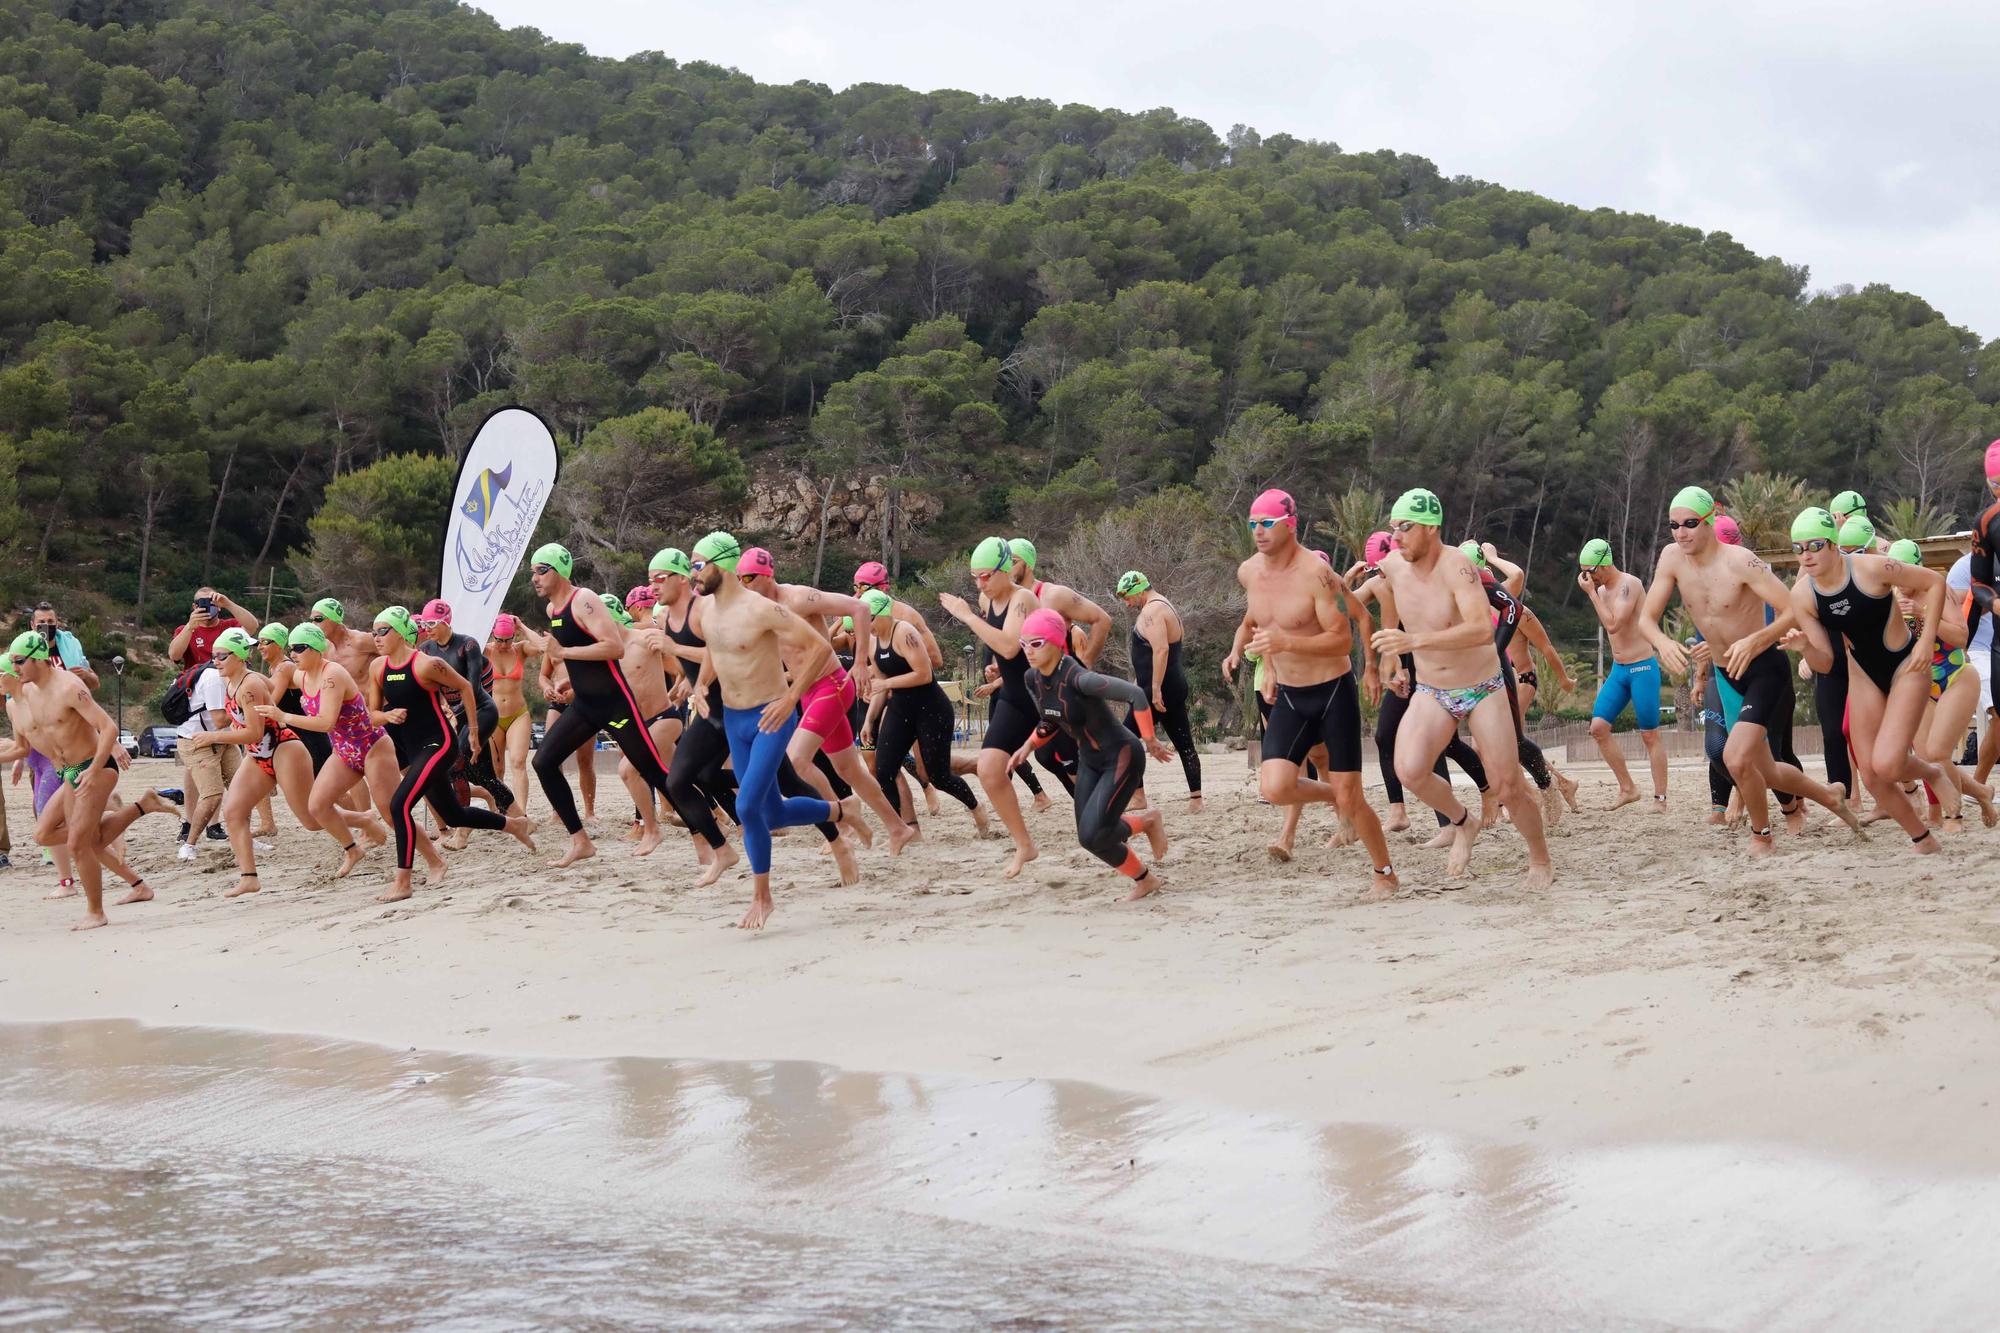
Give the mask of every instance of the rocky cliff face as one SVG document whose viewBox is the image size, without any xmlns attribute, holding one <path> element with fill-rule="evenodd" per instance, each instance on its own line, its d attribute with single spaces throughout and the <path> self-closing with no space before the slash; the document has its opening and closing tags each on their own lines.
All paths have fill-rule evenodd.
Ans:
<svg viewBox="0 0 2000 1333">
<path fill-rule="evenodd" d="M 737 524 L 740 531 L 776 531 L 792 542 L 817 541 L 823 497 L 816 483 L 804 475 L 793 475 L 756 478 L 751 484 L 748 502 Z M 834 481 L 828 496 L 827 517 L 829 539 L 849 541 L 874 538 L 881 532 L 883 506 L 888 496 L 886 477 L 876 476 L 864 480 Z M 944 506 L 939 499 L 924 493 L 904 492 L 900 498 L 900 511 L 906 531 L 920 529 L 941 516 Z"/>
</svg>

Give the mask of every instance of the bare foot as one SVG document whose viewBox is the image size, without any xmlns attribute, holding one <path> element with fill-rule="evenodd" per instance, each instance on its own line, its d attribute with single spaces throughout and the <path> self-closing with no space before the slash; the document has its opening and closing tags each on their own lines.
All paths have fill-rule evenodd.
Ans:
<svg viewBox="0 0 2000 1333">
<path fill-rule="evenodd" d="M 457 851 L 463 850 L 469 845 L 470 829 L 459 828 L 454 830 L 444 841 L 442 845 L 446 850 Z"/>
<path fill-rule="evenodd" d="M 738 862 L 739 856 L 733 844 L 725 841 L 721 847 L 712 849 L 711 858 L 704 873 L 697 882 L 697 887 L 709 887 L 717 883 L 723 874 Z"/>
<path fill-rule="evenodd" d="M 1771 832 L 1767 831 L 1761 834 L 1753 832 L 1749 835 L 1749 854 L 1755 858 L 1770 857 L 1774 851 L 1774 839 Z"/>
<path fill-rule="evenodd" d="M 982 839 L 992 835 L 992 830 L 985 808 L 981 805 L 975 805 L 969 812 L 975 826 L 975 836 Z"/>
<path fill-rule="evenodd" d="M 1983 823 L 1988 829 L 2000 824 L 2000 808 L 1996 808 L 1993 792 L 1990 786 L 1967 781 L 1966 786 L 1966 793 L 1972 796 L 1979 806 Z"/>
<path fill-rule="evenodd" d="M 1188 807 L 1188 814 L 1199 814 L 1203 812 L 1204 806 L 1203 796 L 1196 794 L 1190 796 Z"/>
<path fill-rule="evenodd" d="M 56 900 L 76 896 L 78 892 L 74 878 L 66 878 L 58 881 L 56 889 L 45 895 L 45 900 Z"/>
<path fill-rule="evenodd" d="M 252 838 L 274 838 L 278 836 L 278 830 L 273 826 L 252 829 Z"/>
<path fill-rule="evenodd" d="M 1007 867 L 1003 873 L 1003 879 L 1011 880 L 1019 876 L 1027 864 L 1038 857 L 1038 848 L 1031 842 L 1026 848 L 1017 847 Z"/>
<path fill-rule="evenodd" d="M 1407 814 L 1406 807 L 1399 805 L 1392 805 L 1389 809 L 1389 817 L 1383 826 L 1385 834 L 1406 831 L 1411 827 Z"/>
<path fill-rule="evenodd" d="M 1857 817 L 1859 825 L 1870 825 L 1890 818 L 1878 805 L 1859 813 Z"/>
<path fill-rule="evenodd" d="M 1650 813 L 1657 814 L 1667 813 L 1667 797 L 1662 794 L 1656 794 L 1652 799 L 1648 807 Z"/>
<path fill-rule="evenodd" d="M 564 854 L 558 859 L 549 863 L 550 868 L 565 868 L 581 860 L 592 857 L 596 854 L 596 850 L 587 833 L 580 831 L 571 837 Z"/>
<path fill-rule="evenodd" d="M 1481 821 L 1468 810 L 1459 823 L 1452 828 L 1452 843 L 1447 865 L 1447 873 L 1454 877 L 1462 877 L 1468 873 L 1471 850 L 1482 827 Z"/>
<path fill-rule="evenodd" d="M 532 837 L 533 830 L 536 826 L 534 821 L 523 816 L 518 816 L 507 819 L 507 832 L 514 837 L 532 852 L 536 850 Z M 643 855 L 651 851 L 652 847 L 642 846 L 639 854 Z M 658 846 L 658 837 L 655 833 L 652 846 Z"/>
<path fill-rule="evenodd" d="M 940 812 L 940 806 L 938 794 L 934 788 L 924 788 L 923 793 L 928 814 L 934 816 Z"/>
<path fill-rule="evenodd" d="M 1525 869 L 1519 881 L 1519 888 L 1533 890 L 1547 889 L 1553 886 L 1554 878 L 1552 865 L 1545 863 L 1535 863 L 1531 862 Z"/>
<path fill-rule="evenodd" d="M 435 887 L 444 883 L 448 876 L 448 865 L 440 859 L 426 864 L 426 887 Z"/>
<path fill-rule="evenodd" d="M 853 886 L 859 882 L 860 877 L 853 850 L 844 837 L 829 843 L 839 874 L 839 884 L 844 887 Z"/>
<path fill-rule="evenodd" d="M 1392 872 L 1386 875 L 1377 872 L 1372 874 L 1370 887 L 1361 894 L 1361 901 L 1370 903 L 1385 901 L 1394 897 L 1401 887 L 1398 877 Z"/>
<path fill-rule="evenodd" d="M 1146 812 L 1147 817 L 1143 827 L 1147 836 L 1153 859 L 1157 863 L 1162 861 L 1168 856 L 1169 844 L 1162 811 L 1155 809 Z"/>
<path fill-rule="evenodd" d="M 156 790 L 149 790 L 138 799 L 137 804 L 141 810 L 148 814 L 159 813 L 174 813 L 178 808 L 159 794 Z M 252 837 L 276 837 L 275 830 L 254 830 Z"/>
<path fill-rule="evenodd" d="M 1565 804 L 1559 788 L 1553 784 L 1548 788 L 1540 791 L 1539 800 L 1545 825 L 1549 830 L 1559 826 L 1565 814 Z"/>
<path fill-rule="evenodd" d="M 1452 844 L 1454 833 L 1451 825 L 1447 824 L 1439 827 L 1434 836 L 1422 845 L 1427 849 L 1442 849 Z"/>
<path fill-rule="evenodd" d="M 1160 890 L 1163 886 L 1162 882 L 1155 873 L 1150 871 L 1135 881 L 1131 890 L 1122 901 L 1127 902 L 1139 901 Z"/>
<path fill-rule="evenodd" d="M 1913 850 L 1921 855 L 1937 855 L 1941 849 L 1938 840 L 1933 831 L 1927 828 L 1921 836 L 1913 842 Z"/>
<path fill-rule="evenodd" d="M 126 894 L 116 901 L 115 905 L 127 905 L 146 902 L 154 900 L 154 894 L 150 887 L 142 880 L 132 886 Z"/>
<path fill-rule="evenodd" d="M 384 846 L 389 838 L 389 831 L 380 820 L 372 816 L 368 817 L 364 823 L 350 814 L 347 821 L 359 829 L 363 838 L 371 848 Z"/>
<path fill-rule="evenodd" d="M 1783 812 L 1788 832 L 1794 836 L 1802 835 L 1806 828 L 1806 814 L 1804 801 L 1800 801 L 1789 811 Z"/>
<path fill-rule="evenodd" d="M 1052 806 L 1053 802 L 1046 792 L 1042 792 L 1034 797 L 1031 808 L 1034 813 L 1042 813 L 1048 811 Z"/>
<path fill-rule="evenodd" d="M 1327 844 L 1329 848 L 1336 849 L 1351 845 L 1357 841 L 1358 835 L 1352 822 L 1345 814 L 1338 817 L 1336 831 L 1331 835 Z"/>
<path fill-rule="evenodd" d="M 753 902 L 749 910 L 739 923 L 739 929 L 762 929 L 774 912 L 774 903 L 769 893 L 753 896 Z"/>
<path fill-rule="evenodd" d="M 850 797 L 840 803 L 838 822 L 856 838 L 863 849 L 871 849 L 873 845 L 873 833 L 861 815 L 861 803 L 859 797 Z M 897 850 L 891 837 L 892 851 Z"/>
<path fill-rule="evenodd" d="M 1273 861 L 1281 863 L 1289 863 L 1292 858 L 1292 849 L 1288 842 L 1281 839 L 1273 841 L 1267 845 L 1267 852 Z"/>
<path fill-rule="evenodd" d="M 1853 831 L 1858 839 L 1865 841 L 1867 836 L 1862 826 L 1862 822 L 1845 799 L 1837 797 L 1833 813 Z"/>
<path fill-rule="evenodd" d="M 1571 812 L 1579 812 L 1577 797 L 1579 786 L 1577 782 L 1559 773 L 1552 774 L 1556 786 L 1561 792 L 1562 798 Z"/>
<path fill-rule="evenodd" d="M 1636 787 L 1630 788 L 1621 788 L 1618 792 L 1615 799 L 1607 809 L 1614 810 L 1636 803 L 1642 798 Z"/>
<path fill-rule="evenodd" d="M 1726 810 L 1712 807 L 1707 817 L 1707 823 L 1713 826 L 1722 826 L 1726 824 L 1728 817 Z"/>
<path fill-rule="evenodd" d="M 334 874 L 335 880 L 347 878 L 359 866 L 364 854 L 363 849 L 357 844 L 351 844 L 344 851 L 341 861 Z"/>
<path fill-rule="evenodd" d="M 82 920 L 71 927 L 71 931 L 84 931 L 108 926 L 108 919 L 104 912 L 86 912 Z"/>
<path fill-rule="evenodd" d="M 261 887 L 258 876 L 254 874 L 239 874 L 238 881 L 232 889 L 225 892 L 224 897 L 231 898 L 259 892 Z"/>
<path fill-rule="evenodd" d="M 376 902 L 383 903 L 390 903 L 406 900 L 413 896 L 413 886 L 407 883 L 393 885 L 374 897 Z"/>
</svg>

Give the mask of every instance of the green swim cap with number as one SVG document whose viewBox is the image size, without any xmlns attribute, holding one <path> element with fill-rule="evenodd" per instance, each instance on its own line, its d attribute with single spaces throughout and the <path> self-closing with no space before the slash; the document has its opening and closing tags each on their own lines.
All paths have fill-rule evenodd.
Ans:
<svg viewBox="0 0 2000 1333">
<path fill-rule="evenodd" d="M 271 642 L 283 647 L 288 643 L 289 630 L 285 625 L 275 622 L 270 622 L 262 626 L 259 631 L 257 637 L 260 642 Z"/>
<path fill-rule="evenodd" d="M 212 649 L 228 652 L 247 662 L 255 650 L 257 641 L 239 627 L 231 627 L 214 641 Z"/>
<path fill-rule="evenodd" d="M 1839 526 L 1831 513 L 1824 508 L 1812 507 L 1800 512 L 1793 521 L 1791 527 L 1791 541 L 1801 543 L 1816 540 L 1837 541 L 1839 534 Z"/>
<path fill-rule="evenodd" d="M 1407 491 L 1395 502 L 1391 512 L 1392 523 L 1406 521 L 1434 527 L 1441 526 L 1443 512 L 1441 502 L 1433 492 L 1419 487 Z"/>
<path fill-rule="evenodd" d="M 547 543 L 537 549 L 530 558 L 530 567 L 545 565 L 567 580 L 573 573 L 574 564 L 572 555 L 566 548 L 556 543 Z"/>
<path fill-rule="evenodd" d="M 865 605 L 872 616 L 881 617 L 892 613 L 894 604 L 893 600 L 887 593 L 871 588 L 864 591 L 859 599 Z"/>
<path fill-rule="evenodd" d="M 1715 503 L 1711 494 L 1703 488 L 1691 485 L 1682 488 L 1672 499 L 1669 509 L 1688 509 L 1701 519 L 1711 519 L 1715 511 Z"/>
<path fill-rule="evenodd" d="M 13 639 L 9 651 L 10 658 L 17 657 L 35 660 L 48 660 L 50 656 L 50 646 L 47 638 L 38 632 L 30 630 L 19 634 Z"/>
<path fill-rule="evenodd" d="M 1459 549 L 1477 568 L 1484 569 L 1488 568 L 1488 563 L 1479 542 L 1475 540 L 1468 540 L 1460 544 Z"/>
<path fill-rule="evenodd" d="M 374 618 L 373 625 L 387 625 L 413 645 L 420 638 L 420 632 L 410 611 L 405 606 L 393 605 L 382 609 Z"/>
<path fill-rule="evenodd" d="M 1613 552 L 1607 540 L 1600 538 L 1593 538 L 1585 544 L 1579 554 L 1579 566 L 1587 568 L 1605 567 L 1613 564 Z"/>
<path fill-rule="evenodd" d="M 629 627 L 635 625 L 635 621 L 616 594 L 610 593 L 604 593 L 599 595 L 607 608 L 621 625 Z"/>
<path fill-rule="evenodd" d="M 655 553 L 648 565 L 649 573 L 665 573 L 689 576 L 692 572 L 688 554 L 677 548 L 665 548 Z"/>
<path fill-rule="evenodd" d="M 1887 552 L 1888 558 L 1911 565 L 1921 565 L 1921 552 L 1917 543 L 1910 539 L 1899 539 L 1890 545 Z"/>
<path fill-rule="evenodd" d="M 1849 489 L 1842 492 L 1834 498 L 1827 508 L 1837 516 L 1844 518 L 1866 513 L 1867 505 L 1865 500 L 1857 491 Z"/>
<path fill-rule="evenodd" d="M 328 649 L 328 641 L 325 635 L 317 626 L 308 623 L 295 626 L 290 630 L 287 640 L 288 647 L 306 647 L 324 654 Z"/>
<path fill-rule="evenodd" d="M 1871 521 L 1865 515 L 1857 513 L 1850 516 L 1839 528 L 1838 545 L 1850 550 L 1872 548 L 1876 540 L 1876 532 Z"/>
<path fill-rule="evenodd" d="M 333 623 L 344 625 L 346 620 L 343 604 L 334 598 L 329 597 L 320 599 L 313 605 L 311 614 Z"/>
<path fill-rule="evenodd" d="M 990 572 L 1005 567 L 1011 568 L 1012 553 L 1008 542 L 998 537 L 987 537 L 976 546 L 969 560 L 969 568 L 974 574 Z"/>
<path fill-rule="evenodd" d="M 1122 574 L 1116 583 L 1116 591 L 1119 596 L 1132 596 L 1150 589 L 1150 583 L 1145 573 L 1132 569 Z"/>
<path fill-rule="evenodd" d="M 696 543 L 692 551 L 693 558 L 707 564 L 713 564 L 731 572 L 735 571 L 743 551 L 736 537 L 725 531 L 717 530 L 709 533 Z"/>
<path fill-rule="evenodd" d="M 1011 558 L 1023 561 L 1032 572 L 1037 567 L 1038 554 L 1034 543 L 1023 536 L 1007 540 L 1007 545 Z"/>
</svg>

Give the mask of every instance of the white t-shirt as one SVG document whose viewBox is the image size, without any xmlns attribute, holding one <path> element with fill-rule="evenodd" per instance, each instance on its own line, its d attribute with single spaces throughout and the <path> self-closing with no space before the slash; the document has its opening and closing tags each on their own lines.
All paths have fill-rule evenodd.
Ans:
<svg viewBox="0 0 2000 1333">
<path fill-rule="evenodd" d="M 201 732 L 214 729 L 209 724 L 208 714 L 210 710 L 225 709 L 228 697 L 228 686 L 219 669 L 211 667 L 201 675 L 190 691 L 190 717 L 176 729 L 179 737 L 187 738 Z"/>
<path fill-rule="evenodd" d="M 1989 615 L 1979 614 L 1975 606 L 1971 638 L 1967 651 L 1969 659 L 1976 655 L 1977 665 L 1983 674 L 1993 643 L 1993 618 Z M 1971 557 L 1968 553 L 1957 560 L 1947 574 L 1947 586 L 1955 601 L 1962 601 L 1971 588 Z"/>
</svg>

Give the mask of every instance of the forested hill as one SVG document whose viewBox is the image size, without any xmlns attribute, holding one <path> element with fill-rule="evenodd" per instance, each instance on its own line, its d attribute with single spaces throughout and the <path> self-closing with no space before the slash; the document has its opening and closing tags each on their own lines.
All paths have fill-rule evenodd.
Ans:
<svg viewBox="0 0 2000 1333">
<path fill-rule="evenodd" d="M 1351 489 L 1431 485 L 1445 497 L 1452 537 L 1476 533 L 1533 562 L 1536 584 L 1559 595 L 1574 546 L 1603 532 L 1644 569 L 1671 488 L 1758 471 L 1799 477 L 1818 496 L 1848 485 L 1965 518 L 1977 497 L 1976 446 L 2000 432 L 2000 355 L 1916 297 L 1881 288 L 1813 294 L 1804 268 L 1752 254 L 1728 236 L 1449 177 L 1425 160 L 1143 113 L 885 86 L 776 85 L 657 53 L 609 61 L 441 0 L 0 0 L 0 509 L 8 594 L 66 585 L 100 625 L 175 621 L 205 569 L 247 601 L 273 581 L 283 608 L 299 584 L 361 596 L 427 592 L 449 462 L 488 409 L 515 399 L 544 413 L 566 442 L 565 504 L 548 521 L 602 578 L 621 575 L 695 513 L 741 512 L 752 477 L 889 478 L 861 530 L 835 524 L 827 562 L 883 551 L 906 567 L 950 556 L 982 528 L 1059 535 L 1122 505 L 1198 527 L 1272 482 L 1292 487 L 1329 548 L 1375 516 Z M 1785 484 L 1753 477 L 1740 502 L 1782 507 Z M 790 552 L 816 555 L 817 526 Z"/>
</svg>

